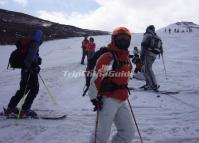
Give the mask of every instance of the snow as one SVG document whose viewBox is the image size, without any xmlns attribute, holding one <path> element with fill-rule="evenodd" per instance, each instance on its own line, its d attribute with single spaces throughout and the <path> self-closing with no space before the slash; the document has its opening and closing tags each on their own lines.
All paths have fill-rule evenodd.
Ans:
<svg viewBox="0 0 199 143">
<path fill-rule="evenodd" d="M 46 120 L 4 120 L 0 119 L 0 143 L 62 143 L 88 143 L 90 135 L 93 130 L 95 121 L 96 114 L 92 111 L 92 107 L 88 97 L 81 97 L 84 84 L 84 78 L 82 72 L 86 67 L 80 64 L 81 52 L 81 42 L 83 38 L 70 38 L 72 39 L 58 40 L 43 43 L 40 49 L 40 54 L 43 59 L 41 74 L 54 97 L 58 105 L 55 105 L 41 81 L 40 82 L 40 91 L 31 109 L 37 109 L 39 114 L 44 114 L 50 110 L 68 113 L 67 119 L 54 121 Z M 168 80 L 165 79 L 164 69 L 161 59 L 157 59 L 153 67 L 161 90 L 176 90 L 181 91 L 179 95 L 161 95 L 158 99 L 156 94 L 144 92 L 132 92 L 129 98 L 133 107 L 139 127 L 141 133 L 145 143 L 199 143 L 199 79 L 199 66 L 198 62 L 199 58 L 199 51 L 198 47 L 199 43 L 199 31 L 195 30 L 193 33 L 175 33 L 169 34 L 162 31 L 158 32 L 164 43 L 164 58 L 167 72 Z M 0 107 L 7 106 L 10 99 L 15 93 L 18 87 L 20 76 L 20 70 L 6 69 L 10 52 L 16 47 L 13 46 L 0 46 L 0 94 Z M 111 38 L 110 36 L 94 36 L 97 48 L 107 45 Z M 133 34 L 131 49 L 135 46 L 140 47 L 140 43 L 142 39 L 142 34 Z M 139 87 L 145 83 L 142 81 L 131 79 L 129 86 L 134 87 Z M 79 73 L 81 76 L 75 78 L 69 77 L 64 74 L 67 72 Z M 137 132 L 136 137 L 133 143 L 139 143 L 140 141 Z M 115 133 L 115 127 L 113 127 L 111 136 Z"/>
<path fill-rule="evenodd" d="M 180 34 L 181 32 L 185 32 L 185 33 L 192 29 L 193 29 L 194 32 L 194 30 L 198 31 L 199 27 L 199 25 L 195 24 L 191 22 L 178 22 L 171 24 L 165 27 L 158 30 L 158 32 L 162 32 L 166 29 L 168 33 L 168 29 L 171 29 L 171 32 L 174 32 L 174 29 L 179 30 Z"/>
<path fill-rule="evenodd" d="M 42 26 L 47 27 L 49 27 L 53 24 L 51 23 L 43 23 Z"/>
</svg>

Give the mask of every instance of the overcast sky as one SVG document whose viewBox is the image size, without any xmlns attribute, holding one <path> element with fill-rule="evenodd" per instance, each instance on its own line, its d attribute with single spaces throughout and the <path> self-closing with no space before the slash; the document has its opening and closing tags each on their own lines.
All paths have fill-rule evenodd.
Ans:
<svg viewBox="0 0 199 143">
<path fill-rule="evenodd" d="M 154 24 L 158 29 L 172 23 L 179 21 L 192 21 L 199 25 L 199 15 L 197 14 L 199 10 L 199 0 L 0 0 L 0 8 L 15 11 L 26 13 L 31 15 L 59 23 L 77 26 L 81 28 L 94 29 L 110 31 L 116 27 L 121 26 L 125 26 L 133 32 L 144 32 L 146 27 L 151 24 Z"/>
</svg>

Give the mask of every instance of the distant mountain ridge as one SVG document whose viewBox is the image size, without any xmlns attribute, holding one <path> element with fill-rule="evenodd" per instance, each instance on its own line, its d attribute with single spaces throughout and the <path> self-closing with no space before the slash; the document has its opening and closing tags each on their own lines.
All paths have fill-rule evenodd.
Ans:
<svg viewBox="0 0 199 143">
<path fill-rule="evenodd" d="M 186 22 L 176 22 L 175 24 L 179 26 L 181 26 L 187 28 L 194 28 L 199 29 L 199 25 L 196 24 L 192 22 L 188 22 L 184 21 Z"/>
<path fill-rule="evenodd" d="M 196 24 L 192 22 L 187 21 L 183 21 L 181 22 L 177 22 L 169 25 L 165 27 L 158 30 L 159 31 L 163 31 L 167 30 L 167 32 L 170 28 L 172 31 L 176 29 L 177 30 L 180 32 L 191 32 L 189 31 L 193 32 L 197 30 L 199 30 L 199 25 Z"/>
<path fill-rule="evenodd" d="M 40 29 L 44 31 L 45 35 L 45 40 L 49 40 L 60 39 L 71 37 L 79 37 L 85 35 L 85 34 L 90 35 L 105 35 L 109 34 L 109 33 L 105 31 L 93 30 L 83 29 L 73 26 L 69 25 L 65 25 L 52 22 L 35 17 L 22 13 L 16 12 L 0 9 L 0 44 L 11 44 L 15 43 L 15 41 L 21 37 L 26 36 L 34 34 L 33 33 L 36 29 Z"/>
</svg>

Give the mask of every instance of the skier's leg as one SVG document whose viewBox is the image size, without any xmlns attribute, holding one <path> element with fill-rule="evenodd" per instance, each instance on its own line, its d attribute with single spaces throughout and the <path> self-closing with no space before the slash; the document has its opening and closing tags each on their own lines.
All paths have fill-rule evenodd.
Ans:
<svg viewBox="0 0 199 143">
<path fill-rule="evenodd" d="M 16 108 L 17 105 L 22 98 L 23 98 L 26 86 L 27 86 L 28 89 L 27 81 L 28 83 L 29 72 L 24 72 L 26 71 L 22 69 L 21 74 L 20 88 L 16 93 L 11 99 L 8 105 L 8 108 Z M 26 93 L 25 94 L 29 91 L 26 89 Z"/>
<path fill-rule="evenodd" d="M 157 85 L 157 81 L 156 80 L 155 75 L 152 69 L 152 66 L 156 58 L 151 56 L 148 56 L 147 58 L 148 62 L 147 67 L 147 71 L 149 79 L 149 83 L 152 88 Z"/>
<path fill-rule="evenodd" d="M 135 135 L 135 127 L 132 116 L 130 113 L 129 109 L 126 104 L 126 102 L 123 102 L 121 107 L 119 109 L 115 117 L 114 123 L 115 123 L 117 129 L 117 133 L 114 136 L 112 140 L 112 143 L 130 143 L 134 137 Z"/>
<path fill-rule="evenodd" d="M 84 61 L 86 54 L 85 50 L 82 48 L 82 55 L 81 64 L 84 64 Z"/>
<path fill-rule="evenodd" d="M 31 75 L 29 85 L 28 83 L 30 91 L 29 94 L 28 94 L 26 99 L 22 107 L 23 111 L 24 109 L 25 111 L 30 109 L 33 102 L 37 94 L 38 94 L 39 88 L 38 76 L 36 72 L 33 72 Z"/>
<path fill-rule="evenodd" d="M 148 74 L 148 57 L 149 56 L 145 55 L 144 62 L 143 71 L 146 83 L 146 84 L 148 87 L 150 83 L 148 82 L 150 82 L 150 78 Z"/>
<path fill-rule="evenodd" d="M 97 128 L 97 132 L 96 143 L 107 143 L 110 135 L 111 129 L 111 128 L 115 115 L 120 104 L 121 103 L 117 100 L 111 98 L 103 97 L 103 107 L 101 111 L 99 111 L 99 115 Z M 94 133 L 91 137 L 90 143 L 94 143 L 95 138 L 95 134 Z"/>
</svg>

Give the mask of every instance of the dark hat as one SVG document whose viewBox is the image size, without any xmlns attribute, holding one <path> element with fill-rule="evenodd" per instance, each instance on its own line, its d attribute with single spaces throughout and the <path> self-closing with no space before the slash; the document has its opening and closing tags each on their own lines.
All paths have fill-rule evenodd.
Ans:
<svg viewBox="0 0 199 143">
<path fill-rule="evenodd" d="M 146 30 L 146 31 L 151 30 L 154 32 L 155 32 L 155 26 L 153 25 L 149 25 Z"/>
</svg>

